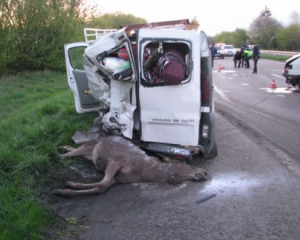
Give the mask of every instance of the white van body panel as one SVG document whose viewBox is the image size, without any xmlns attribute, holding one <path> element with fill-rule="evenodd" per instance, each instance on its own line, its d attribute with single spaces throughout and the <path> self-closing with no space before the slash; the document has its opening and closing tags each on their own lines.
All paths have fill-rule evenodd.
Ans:
<svg viewBox="0 0 300 240">
<path fill-rule="evenodd" d="M 142 140 L 145 141 L 178 144 L 198 145 L 198 139 L 200 115 L 200 77 L 200 43 L 199 32 L 195 31 L 173 30 L 159 30 L 143 29 L 139 31 L 139 53 L 143 53 L 143 49 L 148 43 L 145 39 L 153 40 L 149 39 L 169 39 L 170 42 L 182 42 L 189 45 L 191 52 L 188 61 L 194 66 L 191 70 L 189 77 L 184 84 L 173 86 L 172 85 L 157 87 L 146 87 L 140 84 L 139 91 L 140 110 L 141 114 Z M 142 61 L 139 61 L 140 69 L 142 69 Z M 138 57 L 142 58 L 142 54 Z"/>
</svg>

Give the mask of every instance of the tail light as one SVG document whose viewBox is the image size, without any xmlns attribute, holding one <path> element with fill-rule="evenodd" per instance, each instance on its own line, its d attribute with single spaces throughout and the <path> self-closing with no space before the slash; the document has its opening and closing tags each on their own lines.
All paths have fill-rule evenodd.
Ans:
<svg viewBox="0 0 300 240">
<path fill-rule="evenodd" d="M 202 137 L 203 138 L 208 138 L 209 134 L 209 126 L 205 124 L 203 124 L 202 127 L 202 135 L 201 133 Z"/>
<path fill-rule="evenodd" d="M 211 105 L 212 93 L 211 86 L 212 88 L 212 84 L 211 65 L 211 59 L 207 57 L 203 57 L 202 59 L 201 57 L 201 105 L 204 106 L 209 106 Z"/>
</svg>

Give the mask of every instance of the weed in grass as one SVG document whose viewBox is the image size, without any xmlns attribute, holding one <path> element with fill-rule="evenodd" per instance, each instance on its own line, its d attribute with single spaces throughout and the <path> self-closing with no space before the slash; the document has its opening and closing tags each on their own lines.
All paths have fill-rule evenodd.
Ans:
<svg viewBox="0 0 300 240">
<path fill-rule="evenodd" d="M 55 104 L 51 102 L 49 102 L 44 104 L 43 104 L 39 110 L 38 110 L 42 116 L 53 115 L 57 114 L 59 112 L 60 108 L 60 106 L 55 103 Z"/>
<path fill-rule="evenodd" d="M 77 223 L 77 222 L 76 218 L 71 217 L 69 218 L 65 218 L 66 221 L 71 224 L 76 225 Z"/>
<path fill-rule="evenodd" d="M 16 174 L 22 173 L 26 173 L 29 175 L 40 175 L 40 174 L 45 172 L 49 169 L 50 165 L 49 158 L 45 154 L 41 154 L 37 151 L 32 151 L 34 152 L 26 152 L 22 155 L 22 159 L 14 168 L 13 173 Z"/>
</svg>

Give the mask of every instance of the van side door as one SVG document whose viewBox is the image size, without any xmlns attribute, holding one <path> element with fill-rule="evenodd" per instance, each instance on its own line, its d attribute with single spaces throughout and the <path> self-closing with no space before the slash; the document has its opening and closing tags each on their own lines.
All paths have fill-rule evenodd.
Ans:
<svg viewBox="0 0 300 240">
<path fill-rule="evenodd" d="M 99 108 L 99 101 L 92 96 L 89 91 L 88 81 L 83 65 L 83 56 L 85 48 L 89 46 L 89 44 L 85 42 L 79 42 L 75 43 L 65 44 L 64 48 L 67 77 L 68 84 L 72 91 L 74 95 L 75 105 L 77 113 L 81 113 L 93 111 L 97 111 Z"/>
</svg>

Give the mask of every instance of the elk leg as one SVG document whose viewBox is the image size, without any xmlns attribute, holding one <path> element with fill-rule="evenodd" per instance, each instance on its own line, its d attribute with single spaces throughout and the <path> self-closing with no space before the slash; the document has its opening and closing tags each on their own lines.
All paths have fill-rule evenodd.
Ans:
<svg viewBox="0 0 300 240">
<path fill-rule="evenodd" d="M 72 182 L 67 182 L 67 186 L 73 188 L 71 189 L 56 189 L 51 193 L 55 195 L 66 196 L 84 195 L 93 194 L 98 194 L 103 192 L 112 185 L 116 183 L 116 181 L 114 178 L 115 174 L 122 168 L 122 164 L 119 163 L 112 160 L 110 160 L 108 165 L 105 171 L 105 176 L 101 182 L 97 183 L 87 184 Z M 73 190 L 76 189 L 78 190 Z"/>
<path fill-rule="evenodd" d="M 92 160 L 92 156 L 93 150 L 97 144 L 97 142 L 92 142 L 94 143 L 91 143 L 83 145 L 76 149 L 69 146 L 62 147 L 66 150 L 70 152 L 64 153 L 66 154 L 62 154 L 58 155 L 62 158 L 71 157 L 81 156 L 87 159 Z"/>
<path fill-rule="evenodd" d="M 61 146 L 60 148 L 69 152 L 76 150 L 75 149 L 75 148 L 68 145 L 64 146 Z"/>
<path fill-rule="evenodd" d="M 52 194 L 60 196 L 68 197 L 75 196 L 85 195 L 98 194 L 104 192 L 107 188 L 116 183 L 117 182 L 113 179 L 110 183 L 102 187 L 103 188 L 97 187 L 96 187 L 89 189 L 76 190 L 70 189 L 56 189 L 52 191 Z M 98 185 L 98 187 L 100 183 L 97 183 Z"/>
<path fill-rule="evenodd" d="M 88 184 L 81 183 L 70 181 L 68 181 L 65 185 L 70 188 L 76 190 L 90 189 L 98 187 L 104 188 L 107 185 L 114 179 L 115 174 L 119 171 L 122 166 L 119 162 L 116 162 L 112 160 L 110 160 L 105 171 L 105 175 L 101 182 L 96 183 L 92 183 Z"/>
</svg>

